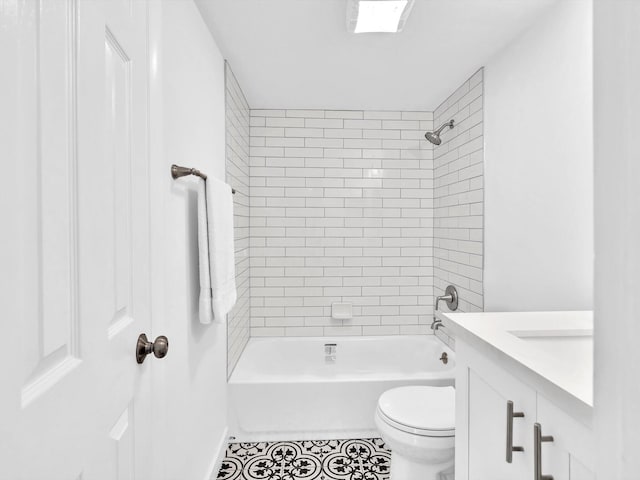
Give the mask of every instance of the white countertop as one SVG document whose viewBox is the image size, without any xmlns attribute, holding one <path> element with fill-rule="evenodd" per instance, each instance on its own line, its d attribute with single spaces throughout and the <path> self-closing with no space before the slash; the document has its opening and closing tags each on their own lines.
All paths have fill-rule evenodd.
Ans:
<svg viewBox="0 0 640 480">
<path fill-rule="evenodd" d="M 497 355 L 507 369 L 542 393 L 579 411 L 581 417 L 587 417 L 592 414 L 593 400 L 593 312 L 587 311 L 572 312 L 504 312 L 460 313 L 438 312 L 438 316 L 457 339 L 465 342 L 481 353 L 491 353 L 493 358 Z"/>
</svg>

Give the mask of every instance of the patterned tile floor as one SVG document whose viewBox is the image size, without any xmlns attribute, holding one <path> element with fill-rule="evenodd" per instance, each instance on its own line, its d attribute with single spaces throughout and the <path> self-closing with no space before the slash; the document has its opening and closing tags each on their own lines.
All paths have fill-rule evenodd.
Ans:
<svg viewBox="0 0 640 480">
<path fill-rule="evenodd" d="M 250 443 L 233 443 L 229 445 L 217 479 L 232 480 L 389 480 L 391 453 L 380 439 L 353 439 L 344 440 L 268 442 Z"/>
</svg>

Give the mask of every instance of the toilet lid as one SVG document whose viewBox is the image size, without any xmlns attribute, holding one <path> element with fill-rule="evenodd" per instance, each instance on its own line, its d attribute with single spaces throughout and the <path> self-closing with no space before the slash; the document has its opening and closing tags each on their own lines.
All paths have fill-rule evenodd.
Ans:
<svg viewBox="0 0 640 480">
<path fill-rule="evenodd" d="M 381 395 L 378 402 L 378 411 L 393 425 L 405 431 L 428 436 L 453 436 L 455 431 L 455 389 L 451 387 L 406 386 L 388 390 Z"/>
</svg>

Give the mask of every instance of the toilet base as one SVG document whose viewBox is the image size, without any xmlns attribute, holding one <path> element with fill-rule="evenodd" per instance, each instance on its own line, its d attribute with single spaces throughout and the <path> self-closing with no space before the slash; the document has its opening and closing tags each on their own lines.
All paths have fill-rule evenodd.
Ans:
<svg viewBox="0 0 640 480">
<path fill-rule="evenodd" d="M 444 480 L 448 478 L 454 478 L 447 476 L 440 476 L 441 472 L 450 472 L 454 464 L 453 460 L 438 464 L 431 464 L 419 462 L 391 452 L 391 463 L 390 480 Z"/>
</svg>

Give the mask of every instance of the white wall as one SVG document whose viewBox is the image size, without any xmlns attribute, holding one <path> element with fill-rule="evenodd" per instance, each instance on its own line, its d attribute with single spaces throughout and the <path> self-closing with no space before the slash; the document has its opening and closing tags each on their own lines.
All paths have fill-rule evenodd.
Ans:
<svg viewBox="0 0 640 480">
<path fill-rule="evenodd" d="M 640 2 L 597 0 L 595 4 L 594 26 L 595 74 L 595 123 L 598 134 L 595 139 L 595 203 L 596 225 L 595 344 L 595 424 L 598 458 L 596 464 L 597 479 L 637 480 L 640 470 L 640 407 L 640 351 L 638 344 L 640 337 L 640 163 L 640 144 L 637 139 L 640 128 L 640 51 Z"/>
<path fill-rule="evenodd" d="M 162 425 L 156 425 L 155 450 L 157 463 L 152 466 L 154 478 L 205 480 L 216 466 L 217 455 L 226 448 L 226 327 L 220 324 L 201 325 L 198 320 L 198 282 L 196 204 L 196 178 L 191 177 L 173 181 L 169 175 L 171 163 L 197 167 L 211 176 L 225 179 L 225 103 L 223 59 L 193 1 L 155 1 L 151 7 L 150 46 L 151 70 L 151 107 L 152 235 L 153 335 L 166 334 L 170 343 L 169 355 L 161 361 L 153 359 L 156 411 L 153 416 Z"/>
<path fill-rule="evenodd" d="M 485 236 L 485 310 L 563 310 L 592 308 L 593 270 L 592 50 L 592 20 L 591 1 L 562 0 L 529 30 L 485 65 L 485 183 L 486 187 Z"/>
</svg>

